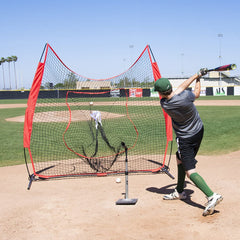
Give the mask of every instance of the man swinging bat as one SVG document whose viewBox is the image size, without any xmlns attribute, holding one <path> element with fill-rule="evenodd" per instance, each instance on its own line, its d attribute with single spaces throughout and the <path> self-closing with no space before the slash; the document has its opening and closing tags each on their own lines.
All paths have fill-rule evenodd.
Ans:
<svg viewBox="0 0 240 240">
<path fill-rule="evenodd" d="M 171 194 L 168 194 L 163 197 L 164 200 L 187 199 L 184 188 L 185 175 L 206 195 L 208 201 L 205 209 L 203 212 L 203 217 L 213 213 L 216 205 L 222 201 L 223 197 L 219 194 L 212 191 L 207 184 L 204 179 L 200 176 L 196 170 L 196 165 L 197 161 L 195 158 L 201 144 L 204 130 L 202 121 L 194 104 L 193 105 L 194 100 L 200 96 L 200 91 L 201 87 L 199 78 L 206 74 L 210 71 L 205 68 L 199 71 L 199 72 L 183 82 L 175 91 L 172 90 L 172 86 L 167 78 L 161 78 L 156 81 L 154 87 L 155 91 L 158 91 L 161 97 L 161 106 L 172 119 L 172 125 L 175 132 L 178 146 L 178 151 L 176 152 L 176 156 L 178 171 L 178 179 L 177 186 Z M 195 80 L 195 88 L 193 92 L 186 90 Z"/>
</svg>

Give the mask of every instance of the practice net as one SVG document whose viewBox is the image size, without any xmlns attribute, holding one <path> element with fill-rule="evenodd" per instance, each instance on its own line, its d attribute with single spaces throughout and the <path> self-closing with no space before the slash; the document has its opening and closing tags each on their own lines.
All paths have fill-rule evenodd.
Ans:
<svg viewBox="0 0 240 240">
<path fill-rule="evenodd" d="M 126 148 L 128 155 L 128 173 L 145 173 L 167 171 L 166 156 L 169 143 L 172 139 L 171 120 L 160 107 L 158 94 L 153 91 L 154 81 L 161 77 L 158 67 L 149 45 L 144 50 L 139 57 L 129 69 L 120 75 L 105 79 L 96 80 L 79 75 L 68 68 L 57 55 L 49 44 L 46 44 L 35 75 L 30 92 L 25 116 L 24 131 L 24 147 L 25 159 L 29 177 L 48 178 L 82 176 L 99 176 L 113 174 L 121 174 L 125 173 Z M 34 173 L 30 174 L 28 163 L 32 166 Z"/>
</svg>

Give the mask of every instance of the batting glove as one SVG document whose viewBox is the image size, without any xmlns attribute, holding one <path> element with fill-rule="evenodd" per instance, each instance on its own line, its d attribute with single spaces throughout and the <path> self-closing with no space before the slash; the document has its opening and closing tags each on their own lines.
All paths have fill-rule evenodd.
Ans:
<svg viewBox="0 0 240 240">
<path fill-rule="evenodd" d="M 208 73 L 208 69 L 206 68 L 201 68 L 198 73 L 199 78 L 200 77 L 206 75 Z"/>
</svg>

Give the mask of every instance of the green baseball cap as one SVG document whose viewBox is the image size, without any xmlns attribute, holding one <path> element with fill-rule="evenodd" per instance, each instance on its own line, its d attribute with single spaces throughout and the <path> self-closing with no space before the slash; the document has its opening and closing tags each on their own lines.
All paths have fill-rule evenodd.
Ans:
<svg viewBox="0 0 240 240">
<path fill-rule="evenodd" d="M 157 80 L 154 85 L 154 91 L 165 92 L 169 90 L 170 89 L 172 89 L 172 86 L 170 82 L 167 78 L 161 78 Z"/>
</svg>

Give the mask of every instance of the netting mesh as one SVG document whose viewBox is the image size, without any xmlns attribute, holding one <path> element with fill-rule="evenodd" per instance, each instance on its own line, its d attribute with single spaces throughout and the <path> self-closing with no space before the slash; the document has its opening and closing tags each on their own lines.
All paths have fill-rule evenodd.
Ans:
<svg viewBox="0 0 240 240">
<path fill-rule="evenodd" d="M 95 80 L 78 75 L 69 69 L 60 59 L 48 44 L 45 52 L 44 69 L 41 81 L 41 86 L 36 103 L 31 127 L 30 143 L 28 148 L 35 175 L 43 177 L 73 176 L 86 175 L 122 173 L 125 171 L 125 155 L 123 144 L 128 147 L 128 167 L 130 173 L 145 172 L 150 172 L 164 165 L 164 160 L 167 142 L 164 117 L 159 104 L 159 97 L 150 97 L 150 91 L 154 83 L 154 79 L 150 54 L 147 47 L 137 61 L 125 72 L 117 76 L 103 80 Z"/>
</svg>

